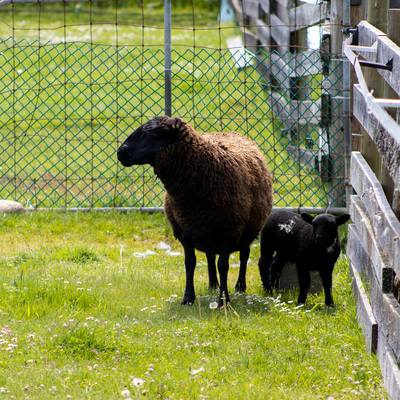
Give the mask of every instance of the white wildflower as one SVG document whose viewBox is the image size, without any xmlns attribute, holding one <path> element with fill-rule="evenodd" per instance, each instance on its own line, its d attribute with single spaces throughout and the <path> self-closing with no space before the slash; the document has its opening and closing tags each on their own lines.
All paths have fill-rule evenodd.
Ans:
<svg viewBox="0 0 400 400">
<path fill-rule="evenodd" d="M 132 381 L 132 385 L 138 388 L 142 387 L 144 382 L 141 378 L 133 378 Z"/>
</svg>

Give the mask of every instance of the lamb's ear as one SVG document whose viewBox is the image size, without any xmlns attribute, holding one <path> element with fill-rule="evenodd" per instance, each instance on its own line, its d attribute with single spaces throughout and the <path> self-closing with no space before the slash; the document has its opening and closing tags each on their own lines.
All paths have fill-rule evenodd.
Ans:
<svg viewBox="0 0 400 400">
<path fill-rule="evenodd" d="M 350 219 L 350 215 L 348 214 L 343 214 L 337 217 L 336 218 L 336 222 L 337 226 L 344 224 Z"/>
<path fill-rule="evenodd" d="M 312 222 L 314 218 L 314 217 L 309 214 L 305 213 L 301 213 L 301 216 L 304 221 L 310 224 L 312 224 Z"/>
</svg>

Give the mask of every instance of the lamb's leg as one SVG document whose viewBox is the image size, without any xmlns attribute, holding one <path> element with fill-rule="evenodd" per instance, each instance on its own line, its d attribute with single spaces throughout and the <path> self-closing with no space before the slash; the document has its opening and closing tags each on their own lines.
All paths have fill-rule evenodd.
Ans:
<svg viewBox="0 0 400 400">
<path fill-rule="evenodd" d="M 193 241 L 189 237 L 181 241 L 184 248 L 185 259 L 186 279 L 186 284 L 185 293 L 181 304 L 184 305 L 189 304 L 193 304 L 195 299 L 194 282 L 194 272 L 196 264 L 196 259 L 194 245 Z"/>
<path fill-rule="evenodd" d="M 247 264 L 250 253 L 250 248 L 251 247 L 247 246 L 240 250 L 240 266 L 239 275 L 235 288 L 236 292 L 240 292 L 244 293 L 246 290 L 246 276 Z"/>
<path fill-rule="evenodd" d="M 268 249 L 261 245 L 260 250 L 260 257 L 258 263 L 259 270 L 264 290 L 268 292 L 272 292 L 272 290 L 270 280 L 270 267 L 273 257 L 273 250 L 272 252 Z"/>
<path fill-rule="evenodd" d="M 217 275 L 215 259 L 215 254 L 211 253 L 206 253 L 207 261 L 208 265 L 209 283 L 209 288 L 212 289 L 217 289 L 219 286 Z"/>
<path fill-rule="evenodd" d="M 304 304 L 306 301 L 308 290 L 310 286 L 311 282 L 311 279 L 309 270 L 305 268 L 299 268 L 299 266 L 297 266 L 298 277 L 300 289 L 300 293 L 298 299 L 298 304 Z"/>
<path fill-rule="evenodd" d="M 278 287 L 278 283 L 281 273 L 282 270 L 288 259 L 278 254 L 276 254 L 273 258 L 272 262 L 270 266 L 271 272 L 271 286 L 276 288 Z"/>
<path fill-rule="evenodd" d="M 332 294 L 332 271 L 327 271 L 321 272 L 320 270 L 320 274 L 322 281 L 324 289 L 325 297 L 325 304 L 329 306 L 329 305 L 333 305 Z"/>
</svg>

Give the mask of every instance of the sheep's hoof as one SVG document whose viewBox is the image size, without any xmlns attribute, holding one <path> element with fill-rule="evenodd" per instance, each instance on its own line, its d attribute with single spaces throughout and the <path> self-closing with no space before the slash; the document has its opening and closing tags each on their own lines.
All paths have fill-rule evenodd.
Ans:
<svg viewBox="0 0 400 400">
<path fill-rule="evenodd" d="M 225 306 L 223 302 L 222 301 L 222 305 L 220 302 L 219 307 L 220 311 L 221 310 L 225 309 Z M 227 306 L 231 303 L 230 302 L 226 302 L 226 306 L 229 307 Z"/>
<path fill-rule="evenodd" d="M 220 309 L 224 309 L 225 303 L 227 307 L 230 303 L 230 299 L 225 299 L 225 302 L 222 298 L 221 300 L 220 298 L 219 303 L 218 305 Z"/>
<path fill-rule="evenodd" d="M 192 305 L 194 303 L 195 297 L 187 296 L 185 295 L 182 300 L 181 305 Z"/>
</svg>

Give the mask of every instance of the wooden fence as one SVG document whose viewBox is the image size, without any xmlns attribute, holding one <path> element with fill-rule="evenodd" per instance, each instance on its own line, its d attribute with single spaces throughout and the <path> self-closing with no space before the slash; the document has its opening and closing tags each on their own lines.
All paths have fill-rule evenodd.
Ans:
<svg viewBox="0 0 400 400">
<path fill-rule="evenodd" d="M 385 385 L 392 399 L 400 399 L 400 318 L 399 290 L 400 276 L 400 223 L 389 203 L 380 183 L 360 152 L 352 152 L 350 181 L 356 194 L 351 196 L 350 211 L 353 224 L 349 226 L 347 251 L 350 261 L 350 273 L 353 278 L 353 290 L 357 300 L 357 315 L 365 336 L 367 347 L 370 352 L 376 352 L 382 371 Z M 343 44 L 343 52 L 353 66 L 358 81 L 353 90 L 353 114 L 374 142 L 385 166 L 394 182 L 396 188 L 400 189 L 400 125 L 384 108 L 400 108 L 400 99 L 376 99 L 366 82 L 361 66 L 375 68 L 396 93 L 400 96 L 400 48 L 387 38 L 386 34 L 363 20 Z"/>
<path fill-rule="evenodd" d="M 235 13 L 238 24 L 241 25 L 244 47 L 257 55 L 256 67 L 271 92 L 270 99 L 270 108 L 273 113 L 273 119 L 279 121 L 282 132 L 291 142 L 286 148 L 290 156 L 298 162 L 318 171 L 322 180 L 330 185 L 329 202 L 337 206 L 345 206 L 345 201 L 343 181 L 345 171 L 344 148 L 342 141 L 341 105 L 342 101 L 341 86 L 342 73 L 341 58 L 331 54 L 329 26 L 329 7 L 324 1 L 319 4 L 303 4 L 296 7 L 294 0 L 230 0 L 230 4 Z M 318 51 L 307 49 L 307 28 L 316 25 L 325 30 Z M 268 53 L 267 59 L 257 51 L 264 48 Z M 311 137 L 311 132 L 318 132 L 317 139 Z M 316 95 L 315 82 L 319 83 L 318 96 Z"/>
</svg>

